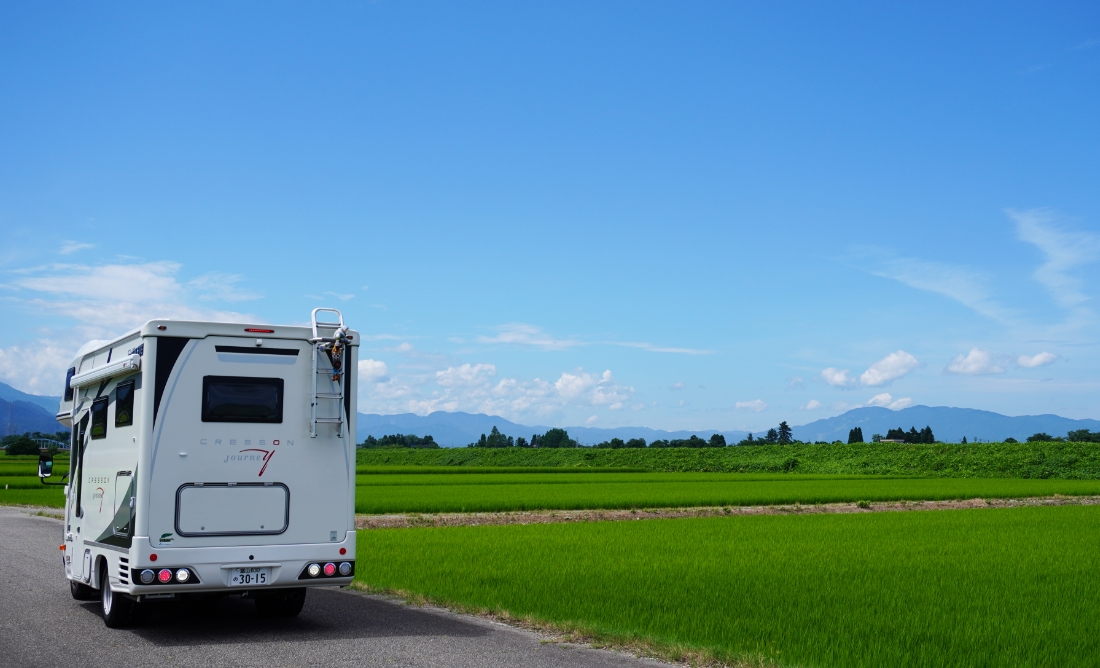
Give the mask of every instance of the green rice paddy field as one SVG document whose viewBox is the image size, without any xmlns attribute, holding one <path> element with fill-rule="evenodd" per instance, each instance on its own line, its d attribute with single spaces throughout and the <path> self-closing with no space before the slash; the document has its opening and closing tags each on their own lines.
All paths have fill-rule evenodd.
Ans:
<svg viewBox="0 0 1100 668">
<path fill-rule="evenodd" d="M 358 476 L 356 511 L 361 513 L 444 512 L 504 511 L 550 509 L 599 509 L 740 505 L 807 504 L 853 501 L 939 500 L 981 498 L 1010 498 L 1061 495 L 1100 495 L 1100 480 L 980 478 L 976 479 L 780 474 L 636 473 L 573 473 L 521 474 L 367 474 Z"/>
<path fill-rule="evenodd" d="M 1100 479 L 947 478 L 903 476 L 709 473 L 666 473 L 622 472 L 616 469 L 564 468 L 389 467 L 361 466 L 357 477 L 356 512 L 373 514 L 445 512 L 483 512 L 552 509 L 601 509 L 740 505 L 807 504 L 860 501 L 935 500 L 982 498 L 1011 498 L 1060 495 L 1100 495 Z M 34 457 L 0 458 L 0 503 L 62 507 L 64 498 L 60 487 L 45 487 L 38 481 Z M 68 462 L 58 460 L 52 481 L 60 480 Z"/>
<path fill-rule="evenodd" d="M 1093 666 L 1100 658 L 1100 507 L 1065 506 L 953 511 L 754 516 L 620 522 L 359 531 L 357 581 L 373 590 L 405 592 L 464 609 L 504 612 L 590 633 L 604 640 L 652 644 L 667 656 L 700 655 L 727 661 L 798 666 Z"/>
</svg>

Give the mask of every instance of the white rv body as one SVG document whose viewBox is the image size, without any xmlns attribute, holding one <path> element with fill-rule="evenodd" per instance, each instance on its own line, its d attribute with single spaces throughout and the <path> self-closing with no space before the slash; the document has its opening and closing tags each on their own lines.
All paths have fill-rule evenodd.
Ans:
<svg viewBox="0 0 1100 668">
<path fill-rule="evenodd" d="M 347 332 L 339 380 L 334 382 L 333 357 L 317 347 L 337 328 L 300 327 L 157 320 L 75 358 L 57 420 L 73 428 L 70 479 L 66 489 L 63 548 L 65 571 L 75 592 L 108 589 L 118 599 L 178 598 L 184 593 L 262 593 L 287 588 L 350 584 L 355 569 L 354 526 L 357 332 Z M 142 581 L 142 571 L 153 571 L 152 583 Z M 308 573 L 314 563 L 321 567 L 319 576 Z M 187 569 L 185 582 L 176 577 L 179 569 Z M 164 569 L 173 575 L 163 583 Z"/>
</svg>

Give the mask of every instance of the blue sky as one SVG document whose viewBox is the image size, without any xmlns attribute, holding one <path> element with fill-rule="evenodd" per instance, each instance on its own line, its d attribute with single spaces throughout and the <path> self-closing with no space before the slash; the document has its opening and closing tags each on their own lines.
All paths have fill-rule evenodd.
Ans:
<svg viewBox="0 0 1100 668">
<path fill-rule="evenodd" d="M 797 425 L 862 405 L 951 405 L 1022 414 L 1100 418 L 1100 271 L 1100 6 L 1084 3 L 938 5 L 666 3 L 381 3 L 3 4 L 0 15 L 0 379 L 28 392 L 58 394 L 70 355 L 88 338 L 110 338 L 154 316 L 301 323 L 315 305 L 335 305 L 364 335 L 360 410 L 385 413 L 454 410 L 494 413 L 524 423 L 760 430 L 784 420 Z"/>
</svg>

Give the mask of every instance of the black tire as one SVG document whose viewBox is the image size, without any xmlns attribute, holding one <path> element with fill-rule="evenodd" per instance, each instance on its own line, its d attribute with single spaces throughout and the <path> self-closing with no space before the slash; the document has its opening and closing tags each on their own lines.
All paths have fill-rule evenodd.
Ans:
<svg viewBox="0 0 1100 668">
<path fill-rule="evenodd" d="M 109 628 L 122 628 L 129 623 L 133 604 L 133 600 L 121 594 L 114 593 L 110 587 L 109 577 L 106 562 L 101 566 L 100 575 L 100 596 L 102 613 L 105 625 Z"/>
<path fill-rule="evenodd" d="M 99 599 L 99 594 L 96 590 L 89 586 L 72 580 L 70 580 L 70 591 L 73 598 L 79 601 L 90 601 Z"/>
<path fill-rule="evenodd" d="M 293 589 L 284 589 L 258 593 L 255 597 L 256 608 L 259 615 L 265 617 L 295 617 L 302 611 L 307 592 L 307 588 L 295 588 Z"/>
</svg>

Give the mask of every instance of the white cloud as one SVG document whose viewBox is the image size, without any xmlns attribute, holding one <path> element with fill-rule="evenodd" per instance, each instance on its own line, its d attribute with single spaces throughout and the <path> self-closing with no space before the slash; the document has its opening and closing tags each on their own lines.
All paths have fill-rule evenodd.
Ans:
<svg viewBox="0 0 1100 668">
<path fill-rule="evenodd" d="M 1033 274 L 1034 278 L 1046 287 L 1059 306 L 1068 310 L 1081 310 L 1090 297 L 1083 292 L 1081 279 L 1069 273 L 1080 266 L 1097 261 L 1100 257 L 1100 236 L 1090 233 L 1070 231 L 1058 224 L 1058 218 L 1053 210 L 1042 208 L 1023 211 L 1008 210 L 1008 214 L 1015 220 L 1019 237 L 1024 241 L 1034 244 L 1045 254 L 1046 260 Z"/>
<path fill-rule="evenodd" d="M 587 425 L 591 425 L 595 423 L 598 419 L 598 415 L 593 415 L 591 416 L 585 420 L 585 424 Z"/>
<path fill-rule="evenodd" d="M 874 396 L 864 405 L 869 406 L 875 406 L 886 407 L 890 409 L 896 410 L 907 407 L 912 404 L 911 398 L 901 398 L 896 400 L 888 393 L 883 393 Z"/>
<path fill-rule="evenodd" d="M 673 391 L 683 389 L 686 387 L 686 383 L 682 382 L 676 382 L 668 388 Z"/>
<path fill-rule="evenodd" d="M 32 344 L 13 345 L 0 350 L 0 379 L 23 391 L 55 393 L 63 382 L 63 374 L 78 348 L 90 339 L 109 340 L 139 326 L 148 320 L 160 318 L 223 322 L 257 322 L 257 318 L 250 314 L 194 307 L 189 302 L 201 298 L 203 285 L 183 284 L 176 279 L 182 266 L 175 262 L 162 261 L 103 265 L 57 264 L 15 271 L 13 280 L 6 285 L 13 290 L 10 302 L 32 312 L 54 314 L 72 322 L 70 326 L 38 331 L 38 339 Z M 43 350 L 52 350 L 47 361 L 37 360 Z"/>
<path fill-rule="evenodd" d="M 363 359 L 358 362 L 359 383 L 373 383 L 385 380 L 388 376 L 388 370 L 387 366 L 384 362 L 371 359 Z"/>
<path fill-rule="evenodd" d="M 801 407 L 800 410 L 819 410 L 825 406 L 819 401 L 815 399 L 811 399 L 808 403 Z"/>
<path fill-rule="evenodd" d="M 325 295 L 333 297 L 342 301 L 346 301 L 354 298 L 356 294 L 347 293 L 325 292 Z"/>
<path fill-rule="evenodd" d="M 834 367 L 830 367 L 825 369 L 821 372 L 821 376 L 828 385 L 836 387 L 848 387 L 855 383 L 855 379 L 850 377 L 848 370 L 840 370 Z"/>
<path fill-rule="evenodd" d="M 1018 365 L 1025 368 L 1034 368 L 1052 363 L 1057 359 L 1057 355 L 1044 351 L 1032 356 L 1022 355 L 1018 357 L 1017 362 Z"/>
<path fill-rule="evenodd" d="M 902 350 L 898 350 L 872 365 L 860 377 L 860 381 L 863 385 L 872 387 L 885 385 L 907 374 L 919 366 L 919 362 L 910 354 Z"/>
<path fill-rule="evenodd" d="M 967 355 L 958 355 L 948 364 L 945 370 L 949 373 L 972 375 L 980 375 L 1002 373 L 1006 370 L 997 362 L 992 354 L 974 347 Z"/>
<path fill-rule="evenodd" d="M 360 409 L 372 412 L 414 412 L 422 415 L 437 410 L 477 412 L 513 418 L 559 415 L 563 410 L 602 407 L 619 411 L 633 395 L 634 388 L 617 383 L 610 370 L 594 375 L 581 370 L 564 373 L 553 383 L 538 378 L 528 381 L 512 378 L 502 378 L 493 384 L 497 371 L 493 364 L 471 364 L 467 363 L 430 374 L 391 377 L 388 381 L 371 386 L 361 397 Z"/>
<path fill-rule="evenodd" d="M 90 249 L 96 246 L 93 244 L 68 240 L 63 242 L 61 247 L 58 252 L 63 255 L 67 255 L 82 250 Z"/>
<path fill-rule="evenodd" d="M 759 399 L 748 401 L 739 401 L 735 403 L 735 408 L 738 410 L 744 410 L 754 412 L 760 412 L 765 410 L 768 408 L 768 404 Z"/>
<path fill-rule="evenodd" d="M 463 387 L 480 386 L 489 383 L 496 374 L 496 367 L 491 364 L 480 364 L 472 365 L 467 363 L 457 367 L 450 367 L 445 370 L 436 372 L 436 383 L 444 387 Z"/>
</svg>

